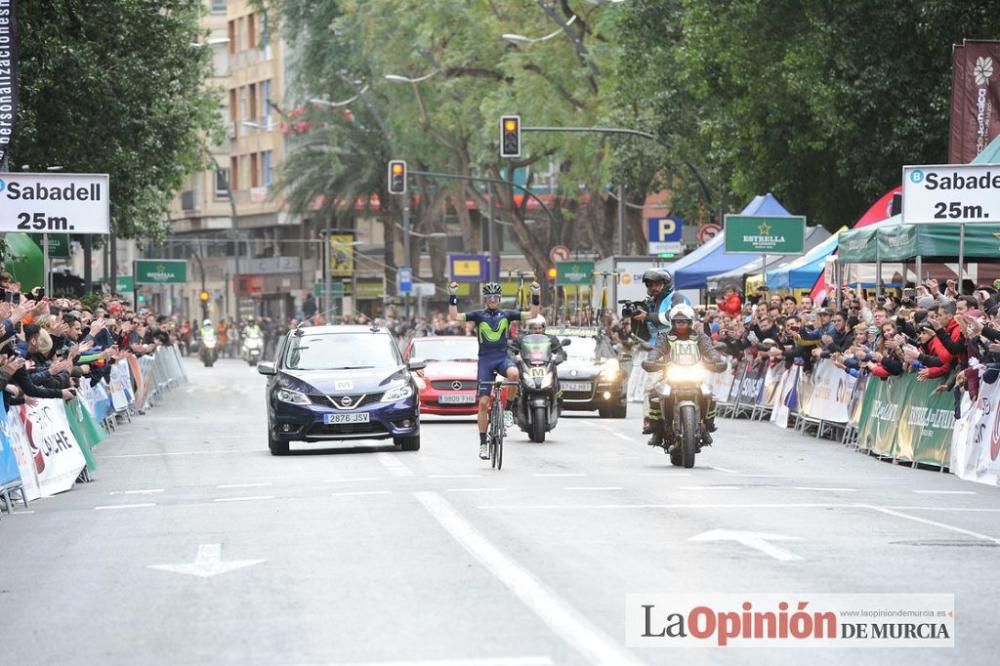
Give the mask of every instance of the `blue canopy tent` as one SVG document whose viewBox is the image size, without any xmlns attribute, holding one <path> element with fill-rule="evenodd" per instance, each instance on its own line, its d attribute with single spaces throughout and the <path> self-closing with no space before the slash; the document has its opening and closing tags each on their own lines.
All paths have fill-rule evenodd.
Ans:
<svg viewBox="0 0 1000 666">
<path fill-rule="evenodd" d="M 705 289 L 709 277 L 728 272 L 762 258 L 760 254 L 725 254 L 724 235 L 720 234 L 670 266 L 676 289 Z M 792 215 L 769 193 L 765 195 L 757 195 L 739 214 L 746 215 L 777 216 L 783 217 Z"/>
<path fill-rule="evenodd" d="M 811 289 L 825 267 L 827 258 L 837 249 L 839 236 L 845 227 L 814 247 L 801 257 L 780 267 L 776 270 L 766 272 L 767 285 L 769 289 Z"/>
</svg>

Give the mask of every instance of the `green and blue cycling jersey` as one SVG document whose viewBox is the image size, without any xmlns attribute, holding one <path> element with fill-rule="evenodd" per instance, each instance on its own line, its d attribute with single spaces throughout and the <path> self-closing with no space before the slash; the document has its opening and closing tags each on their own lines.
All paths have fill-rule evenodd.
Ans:
<svg viewBox="0 0 1000 666">
<path fill-rule="evenodd" d="M 506 356 L 511 326 L 511 322 L 522 320 L 523 313 L 515 310 L 487 309 L 469 311 L 459 316 L 460 320 L 471 322 L 475 324 L 475 332 L 479 341 L 479 357 L 485 357 Z"/>
</svg>

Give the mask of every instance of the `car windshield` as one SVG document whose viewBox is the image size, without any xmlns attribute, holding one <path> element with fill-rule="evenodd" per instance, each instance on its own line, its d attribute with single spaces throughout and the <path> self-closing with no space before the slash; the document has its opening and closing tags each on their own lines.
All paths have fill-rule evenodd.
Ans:
<svg viewBox="0 0 1000 666">
<path fill-rule="evenodd" d="M 414 340 L 409 358 L 429 361 L 476 361 L 478 357 L 478 344 L 476 338 L 471 337 L 450 336 L 441 338 Z"/>
<path fill-rule="evenodd" d="M 571 345 L 564 347 L 567 357 L 571 359 L 587 360 L 587 361 L 595 359 L 597 355 L 597 342 L 595 338 L 575 337 L 570 337 Z"/>
<path fill-rule="evenodd" d="M 292 370 L 332 370 L 345 369 L 388 368 L 400 365 L 401 361 L 392 339 L 389 335 L 365 333 L 359 334 L 332 333 L 298 336 L 292 336 L 285 355 L 284 368 Z"/>
</svg>

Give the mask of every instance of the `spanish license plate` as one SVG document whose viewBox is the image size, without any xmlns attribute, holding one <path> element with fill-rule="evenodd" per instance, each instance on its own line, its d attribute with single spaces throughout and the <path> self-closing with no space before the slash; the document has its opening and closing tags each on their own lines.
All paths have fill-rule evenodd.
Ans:
<svg viewBox="0 0 1000 666">
<path fill-rule="evenodd" d="M 561 388 L 563 391 L 578 392 L 588 392 L 592 390 L 592 383 L 586 382 L 561 382 Z"/>
<path fill-rule="evenodd" d="M 325 425 L 344 424 L 369 423 L 370 418 L 369 413 L 365 412 L 361 412 L 357 413 L 333 414 L 326 414 L 324 419 Z"/>
<path fill-rule="evenodd" d="M 438 398 L 438 404 L 472 404 L 476 402 L 476 396 L 473 394 L 457 394 L 453 395 L 440 395 Z"/>
</svg>

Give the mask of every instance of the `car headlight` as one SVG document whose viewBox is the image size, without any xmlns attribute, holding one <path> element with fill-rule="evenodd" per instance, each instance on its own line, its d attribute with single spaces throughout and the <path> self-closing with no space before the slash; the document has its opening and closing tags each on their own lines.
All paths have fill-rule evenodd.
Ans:
<svg viewBox="0 0 1000 666">
<path fill-rule="evenodd" d="M 607 381 L 614 381 L 620 376 L 620 365 L 618 359 L 608 359 L 604 364 L 601 374 L 601 379 Z"/>
<path fill-rule="evenodd" d="M 277 392 L 276 396 L 279 401 L 295 405 L 309 405 L 311 402 L 309 398 L 304 393 L 292 389 L 280 388 Z"/>
<path fill-rule="evenodd" d="M 382 399 L 383 402 L 393 402 L 407 398 L 413 395 L 413 388 L 411 384 L 407 383 L 387 391 L 383 394 Z"/>
<path fill-rule="evenodd" d="M 705 368 L 701 365 L 684 366 L 671 364 L 667 369 L 667 378 L 670 383 L 697 383 L 702 381 L 705 376 Z"/>
</svg>

